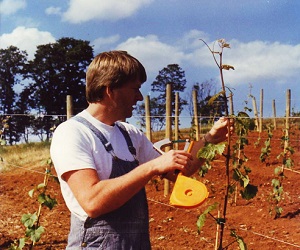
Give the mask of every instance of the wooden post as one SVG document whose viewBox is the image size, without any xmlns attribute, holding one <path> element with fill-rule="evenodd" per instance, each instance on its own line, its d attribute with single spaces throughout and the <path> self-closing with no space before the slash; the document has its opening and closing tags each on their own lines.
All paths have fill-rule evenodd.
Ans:
<svg viewBox="0 0 300 250">
<path fill-rule="evenodd" d="M 276 115 L 276 106 L 274 98 L 272 103 L 273 115 L 273 122 L 274 130 L 278 129 L 277 128 Z"/>
<path fill-rule="evenodd" d="M 174 127 L 175 125 L 174 130 L 175 130 L 174 132 L 174 136 L 175 138 L 173 139 L 178 140 L 179 138 L 179 94 L 177 91 L 175 94 L 175 122 Z M 178 143 L 175 143 L 175 149 L 178 149 Z"/>
<path fill-rule="evenodd" d="M 259 127 L 259 131 L 262 132 L 263 128 L 263 98 L 264 100 L 263 95 L 263 89 L 261 89 L 260 96 L 260 120 Z"/>
<path fill-rule="evenodd" d="M 167 138 L 171 140 L 172 130 L 172 116 L 172 84 L 170 83 L 168 83 L 166 87 L 166 125 L 165 138 Z M 170 190 L 170 185 L 169 180 L 165 179 L 164 180 L 164 195 L 166 196 L 169 194 Z M 170 147 L 166 147 L 166 151 L 170 151 Z"/>
<path fill-rule="evenodd" d="M 259 131 L 259 124 L 258 115 L 257 106 L 256 99 L 253 95 L 252 98 L 252 103 L 254 112 L 255 120 L 256 131 Z"/>
<path fill-rule="evenodd" d="M 215 250 L 218 250 L 218 244 L 219 236 L 220 224 L 219 223 L 215 223 L 217 224 L 216 229 L 216 233 L 215 246 Z M 216 218 L 220 218 L 220 209 L 218 209 L 218 217 Z"/>
<path fill-rule="evenodd" d="M 151 122 L 150 105 L 150 98 L 148 94 L 144 99 L 145 99 L 145 111 L 146 127 L 146 136 L 150 142 L 151 140 L 152 142 L 151 126 Z"/>
<path fill-rule="evenodd" d="M 234 113 L 233 99 L 233 95 L 231 92 L 229 96 L 230 111 L 230 115 L 233 115 Z"/>
<path fill-rule="evenodd" d="M 291 110 L 290 105 L 291 107 L 291 91 L 289 88 L 286 93 L 286 109 L 285 116 L 286 114 L 285 129 L 285 138 L 284 149 L 286 149 L 289 145 L 289 123 Z"/>
<path fill-rule="evenodd" d="M 66 100 L 67 117 L 67 119 L 70 119 L 73 115 L 73 99 L 71 95 L 67 95 Z"/>
<path fill-rule="evenodd" d="M 198 117 L 197 100 L 197 90 L 193 90 L 192 94 L 193 98 L 193 106 L 194 118 L 195 134 L 196 132 L 195 137 L 195 138 L 198 142 L 199 138 L 199 122 Z"/>
</svg>

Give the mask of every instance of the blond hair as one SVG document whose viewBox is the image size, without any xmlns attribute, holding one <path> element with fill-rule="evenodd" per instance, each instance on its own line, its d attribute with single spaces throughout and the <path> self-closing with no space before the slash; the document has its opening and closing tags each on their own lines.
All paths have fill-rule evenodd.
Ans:
<svg viewBox="0 0 300 250">
<path fill-rule="evenodd" d="M 146 72 L 144 67 L 137 59 L 130 55 L 125 51 L 110 51 L 108 52 L 104 52 L 97 55 L 88 67 L 86 75 L 86 98 L 89 103 L 93 103 L 101 101 L 103 97 L 103 92 L 106 87 L 112 88 L 117 88 L 121 87 L 129 81 L 139 80 L 142 83 L 146 81 L 147 77 Z"/>
</svg>

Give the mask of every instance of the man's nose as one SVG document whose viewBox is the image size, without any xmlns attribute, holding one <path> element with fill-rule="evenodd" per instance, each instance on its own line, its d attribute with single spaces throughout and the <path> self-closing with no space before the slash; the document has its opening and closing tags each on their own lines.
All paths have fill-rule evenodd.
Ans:
<svg viewBox="0 0 300 250">
<path fill-rule="evenodd" d="M 143 101 L 143 96 L 141 92 L 139 91 L 137 98 L 138 101 Z"/>
</svg>

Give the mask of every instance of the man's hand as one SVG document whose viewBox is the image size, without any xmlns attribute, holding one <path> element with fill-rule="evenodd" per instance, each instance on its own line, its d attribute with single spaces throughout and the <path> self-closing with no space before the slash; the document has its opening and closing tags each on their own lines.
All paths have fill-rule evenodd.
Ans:
<svg viewBox="0 0 300 250">
<path fill-rule="evenodd" d="M 187 174 L 191 166 L 193 158 L 191 154 L 183 150 L 171 150 L 151 161 L 157 175 L 162 175 L 169 172 L 174 172 L 176 169 L 184 174 Z"/>
<path fill-rule="evenodd" d="M 205 133 L 204 138 L 205 142 L 216 144 L 225 141 L 227 137 L 228 139 L 228 135 L 233 133 L 234 129 L 234 121 L 233 119 L 221 117 L 213 126 L 210 131 L 206 134 Z"/>
</svg>

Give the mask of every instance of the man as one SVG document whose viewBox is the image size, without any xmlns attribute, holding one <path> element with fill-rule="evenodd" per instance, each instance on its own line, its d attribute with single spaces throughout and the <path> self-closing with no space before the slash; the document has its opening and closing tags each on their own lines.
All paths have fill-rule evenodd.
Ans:
<svg viewBox="0 0 300 250">
<path fill-rule="evenodd" d="M 71 223 L 67 249 L 139 249 L 146 250 L 150 248 L 147 200 L 144 187 L 154 176 L 162 175 L 172 180 L 176 180 L 175 169 L 186 175 L 192 175 L 203 162 L 191 154 L 182 150 L 173 150 L 161 155 L 154 150 L 152 144 L 138 129 L 131 125 L 120 121 L 132 116 L 133 109 L 137 102 L 144 100 L 140 90 L 142 83 L 146 81 L 146 73 L 142 64 L 135 58 L 123 51 L 111 51 L 97 55 L 87 70 L 86 79 L 86 96 L 88 103 L 87 109 L 57 127 L 53 136 L 51 147 L 51 156 L 61 184 L 61 190 L 67 206 L 71 212 Z M 215 143 L 225 140 L 227 132 L 227 120 L 222 118 L 213 127 L 210 132 L 205 135 L 205 140 Z M 205 143 L 201 139 L 194 148 L 195 153 Z"/>
</svg>

